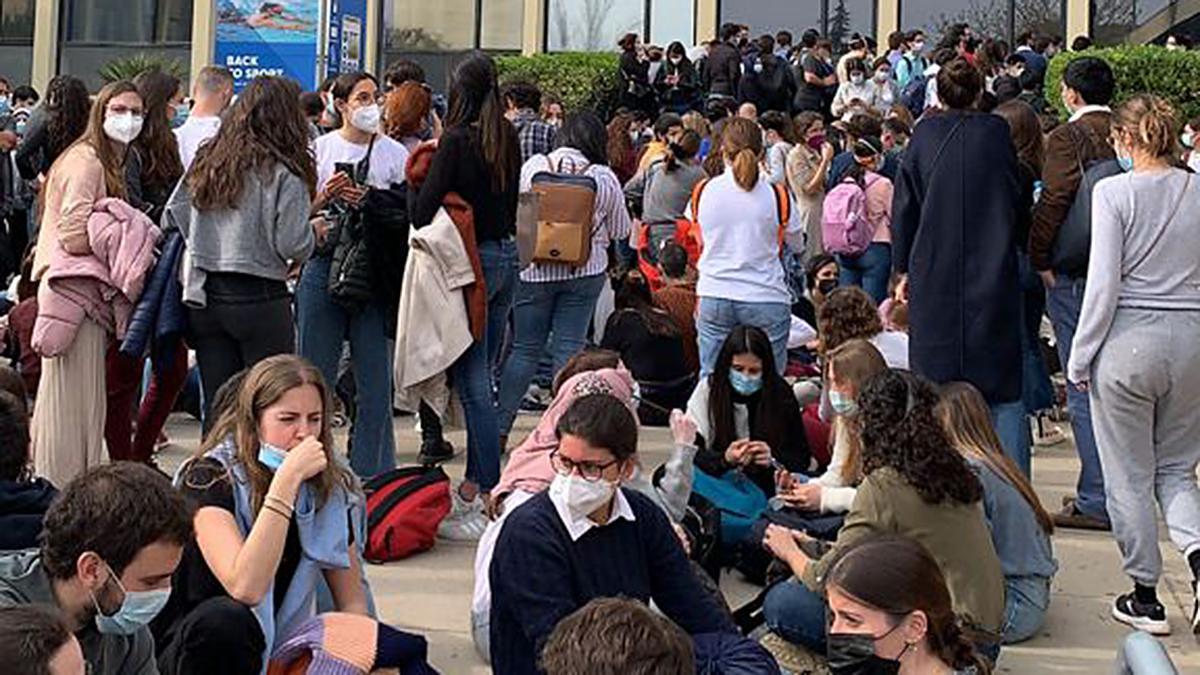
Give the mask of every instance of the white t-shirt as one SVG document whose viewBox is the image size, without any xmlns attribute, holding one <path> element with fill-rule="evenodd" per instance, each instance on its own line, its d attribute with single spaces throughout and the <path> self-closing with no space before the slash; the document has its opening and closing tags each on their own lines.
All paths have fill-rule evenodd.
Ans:
<svg viewBox="0 0 1200 675">
<path fill-rule="evenodd" d="M 408 150 L 400 143 L 381 133 L 376 138 L 371 155 L 367 184 L 371 187 L 387 190 L 391 185 L 406 182 L 406 167 L 409 156 Z M 344 138 L 340 132 L 334 131 L 318 138 L 314 143 L 317 166 L 317 189 L 322 191 L 335 172 L 335 163 L 347 163 L 356 165 L 366 156 L 369 145 L 352 143 Z"/>
<path fill-rule="evenodd" d="M 895 331 L 884 331 L 874 336 L 870 341 L 883 357 L 889 368 L 904 370 L 909 370 L 909 337 L 906 333 Z"/>
<path fill-rule="evenodd" d="M 208 117 L 199 117 L 193 116 L 188 118 L 184 124 L 174 131 L 178 143 L 181 161 L 185 170 L 189 169 L 200 146 L 214 137 L 219 131 L 221 124 L 221 118 L 216 116 Z"/>
</svg>

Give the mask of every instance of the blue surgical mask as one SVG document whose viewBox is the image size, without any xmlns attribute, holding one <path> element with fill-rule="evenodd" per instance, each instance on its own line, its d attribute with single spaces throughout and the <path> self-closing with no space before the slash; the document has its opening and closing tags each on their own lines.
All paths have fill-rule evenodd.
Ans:
<svg viewBox="0 0 1200 675">
<path fill-rule="evenodd" d="M 0 96 L 0 115 L 8 115 L 11 111 L 11 106 L 8 94 L 7 95 Z"/>
<path fill-rule="evenodd" d="M 844 393 L 834 390 L 829 390 L 829 397 L 830 404 L 835 414 L 845 417 L 852 417 L 858 413 L 858 405 L 855 399 Z"/>
<path fill-rule="evenodd" d="M 98 630 L 101 634 L 130 636 L 144 628 L 158 615 L 168 602 L 171 594 L 171 588 L 146 591 L 127 591 L 111 568 L 105 562 L 110 574 L 110 579 L 114 581 L 122 591 L 124 598 L 120 607 L 113 615 L 104 615 L 93 593 L 92 598 L 93 604 L 97 612 L 95 622 Z"/>
<path fill-rule="evenodd" d="M 1124 155 L 1116 157 L 1122 171 L 1129 172 L 1133 170 L 1134 166 L 1133 158 L 1129 156 L 1122 156 Z"/>
<path fill-rule="evenodd" d="M 749 396 L 759 392 L 762 388 L 763 384 L 763 379 L 761 375 L 757 376 L 749 376 L 735 369 L 730 368 L 729 377 L 730 383 L 734 390 L 740 395 L 745 396 Z"/>
<path fill-rule="evenodd" d="M 257 460 L 273 473 L 277 471 L 283 463 L 287 456 L 287 452 L 277 447 L 262 441 Z"/>
<path fill-rule="evenodd" d="M 185 104 L 179 104 L 174 107 L 174 113 L 171 122 L 171 128 L 177 129 L 183 126 L 186 122 L 190 114 L 190 108 Z"/>
</svg>

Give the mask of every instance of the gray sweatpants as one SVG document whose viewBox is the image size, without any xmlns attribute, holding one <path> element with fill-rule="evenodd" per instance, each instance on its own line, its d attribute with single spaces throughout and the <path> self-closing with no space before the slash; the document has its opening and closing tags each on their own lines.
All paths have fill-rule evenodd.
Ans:
<svg viewBox="0 0 1200 675">
<path fill-rule="evenodd" d="M 1104 474 L 1109 515 L 1123 558 L 1125 572 L 1139 584 L 1156 586 L 1163 566 L 1158 543 L 1155 500 L 1162 512 L 1172 541 L 1185 554 L 1200 547 L 1200 494 L 1196 472 L 1200 456 L 1200 311 L 1155 311 L 1118 308 L 1107 337 L 1094 363 L 1090 394 L 1094 429 Z"/>
</svg>

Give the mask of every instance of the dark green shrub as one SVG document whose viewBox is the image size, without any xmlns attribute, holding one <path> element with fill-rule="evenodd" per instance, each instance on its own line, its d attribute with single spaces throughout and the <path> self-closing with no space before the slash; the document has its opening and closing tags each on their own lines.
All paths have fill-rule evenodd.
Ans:
<svg viewBox="0 0 1200 675">
<path fill-rule="evenodd" d="M 566 111 L 592 110 L 606 120 L 618 106 L 620 94 L 620 84 L 618 55 L 614 53 L 553 53 L 528 56 L 503 56 L 496 59 L 500 75 L 501 84 L 515 80 L 525 80 L 537 84 L 545 96 L 551 96 L 561 101 Z"/>
<path fill-rule="evenodd" d="M 1086 56 L 1094 56 L 1106 60 L 1113 70 L 1117 86 L 1114 106 L 1139 93 L 1151 93 L 1167 99 L 1175 107 L 1181 123 L 1200 114 L 1200 52 L 1186 51 L 1169 51 L 1161 47 L 1145 45 L 1127 45 L 1110 48 L 1092 49 L 1081 52 L 1065 52 L 1054 58 L 1048 69 L 1045 86 L 1046 98 L 1064 119 L 1068 116 L 1060 96 L 1062 76 L 1071 61 Z"/>
<path fill-rule="evenodd" d="M 104 65 L 99 71 L 102 80 L 107 83 L 125 80 L 131 81 L 141 73 L 156 70 L 164 72 L 183 80 L 188 72 L 186 66 L 178 60 L 139 53 L 131 56 L 115 58 Z"/>
</svg>

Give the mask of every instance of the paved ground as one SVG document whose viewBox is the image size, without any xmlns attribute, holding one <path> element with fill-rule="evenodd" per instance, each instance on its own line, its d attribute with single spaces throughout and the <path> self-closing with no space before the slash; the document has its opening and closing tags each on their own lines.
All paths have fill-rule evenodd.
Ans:
<svg viewBox="0 0 1200 675">
<path fill-rule="evenodd" d="M 1117 547 L 1108 534 L 1059 531 L 1053 541 L 1060 565 L 1047 624 L 1041 635 L 1027 643 L 1003 650 L 998 672 L 1034 675 L 1066 673 L 1107 673 L 1125 628 L 1108 617 L 1111 600 L 1129 586 L 1121 571 Z M 446 675 L 486 675 L 492 671 L 477 658 L 469 635 L 469 610 L 473 584 L 473 546 L 441 543 L 433 551 L 390 565 L 367 568 L 383 620 L 428 636 L 433 664 Z M 1181 673 L 1200 672 L 1200 651 L 1186 624 L 1193 603 L 1186 565 L 1162 532 L 1160 538 L 1167 570 L 1160 592 L 1175 632 L 1165 642 Z M 1034 461 L 1035 484 L 1044 504 L 1056 507 L 1064 495 L 1073 491 L 1078 465 L 1069 442 L 1038 453 Z M 174 416 L 167 430 L 174 443 L 162 457 L 164 465 L 171 468 L 197 445 L 198 425 L 185 416 Z M 645 429 L 642 438 L 642 452 L 648 465 L 654 466 L 666 459 L 669 437 L 666 430 Z M 411 418 L 397 418 L 396 429 L 401 462 L 414 462 L 419 439 L 412 429 Z M 722 584 L 735 606 L 754 590 L 732 578 Z M 531 427 L 535 419 L 522 416 L 512 438 L 519 438 Z M 460 477 L 466 461 L 462 458 L 446 467 L 453 476 Z M 466 447 L 461 431 L 450 436 L 456 447 Z"/>
</svg>

